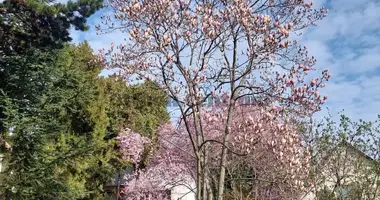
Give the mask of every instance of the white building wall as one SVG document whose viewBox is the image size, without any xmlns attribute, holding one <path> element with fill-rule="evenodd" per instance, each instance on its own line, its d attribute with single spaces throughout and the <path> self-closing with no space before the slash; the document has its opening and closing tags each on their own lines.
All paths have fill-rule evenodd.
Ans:
<svg viewBox="0 0 380 200">
<path fill-rule="evenodd" d="M 177 186 L 171 189 L 171 200 L 195 200 L 195 193 L 188 188 L 189 187 L 183 186 Z M 194 188 L 194 186 L 191 187 Z"/>
<path fill-rule="evenodd" d="M 3 172 L 3 164 L 4 154 L 0 154 L 0 172 Z"/>
</svg>

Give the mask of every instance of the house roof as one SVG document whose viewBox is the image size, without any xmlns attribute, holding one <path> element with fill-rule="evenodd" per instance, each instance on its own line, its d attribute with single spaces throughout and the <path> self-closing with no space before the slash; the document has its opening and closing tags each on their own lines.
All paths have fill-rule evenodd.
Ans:
<svg viewBox="0 0 380 200">
<path fill-rule="evenodd" d="M 375 161 L 375 159 L 371 157 L 362 151 L 355 147 L 353 145 L 346 141 L 343 141 L 342 144 L 346 146 L 348 148 L 349 148 L 360 155 L 369 160 L 374 161 Z"/>
</svg>

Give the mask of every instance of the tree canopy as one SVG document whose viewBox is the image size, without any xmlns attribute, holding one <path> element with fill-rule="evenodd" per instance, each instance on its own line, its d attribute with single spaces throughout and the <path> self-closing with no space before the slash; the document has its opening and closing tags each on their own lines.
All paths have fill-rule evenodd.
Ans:
<svg viewBox="0 0 380 200">
<path fill-rule="evenodd" d="M 77 45 L 68 44 L 71 40 L 68 32 L 71 27 L 84 31 L 88 29 L 86 19 L 102 6 L 102 1 L 82 0 L 65 4 L 33 0 L 23 1 L 9 0 L 0 4 L 0 127 L 2 145 L 5 152 L 5 172 L 1 175 L 2 195 L 18 199 L 102 199 L 102 186 L 111 181 L 115 173 L 125 167 L 128 163 L 120 159 L 117 142 L 115 138 L 121 129 L 128 127 L 153 136 L 158 125 L 168 121 L 166 109 L 166 96 L 156 84 L 150 82 L 134 86 L 127 86 L 121 77 L 115 75 L 107 78 L 99 76 L 104 67 L 100 63 L 87 42 Z"/>
</svg>

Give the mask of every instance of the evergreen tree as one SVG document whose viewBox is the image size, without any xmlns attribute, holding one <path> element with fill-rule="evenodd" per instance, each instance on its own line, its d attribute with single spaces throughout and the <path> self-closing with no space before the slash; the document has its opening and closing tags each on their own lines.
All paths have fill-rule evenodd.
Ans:
<svg viewBox="0 0 380 200">
<path fill-rule="evenodd" d="M 169 121 L 169 115 L 166 110 L 167 97 L 163 90 L 162 91 L 157 83 L 150 81 L 145 82 L 142 84 L 128 86 L 121 76 L 115 75 L 111 75 L 103 80 L 103 85 L 106 89 L 112 105 L 109 112 L 110 118 L 109 137 L 115 137 L 121 129 L 128 128 L 138 132 L 151 139 L 155 138 L 155 131 L 158 127 L 161 124 Z"/>
<path fill-rule="evenodd" d="M 9 127 L 14 127 L 12 136 L 10 138 L 12 142 L 12 152 L 9 158 L 8 169 L 4 181 L 7 191 L 15 191 L 14 197 L 21 199 L 102 199 L 102 186 L 111 181 L 115 174 L 127 165 L 120 158 L 115 137 L 121 130 L 127 127 L 137 130 L 153 138 L 156 128 L 161 124 L 169 120 L 168 114 L 165 108 L 166 104 L 166 95 L 155 83 L 149 82 L 134 86 L 128 86 L 119 76 L 112 76 L 108 78 L 102 78 L 98 76 L 103 67 L 95 62 L 96 58 L 88 44 L 84 43 L 77 46 L 67 45 L 59 53 L 54 63 L 54 70 L 48 73 L 49 81 L 45 83 L 44 88 L 36 104 L 29 106 L 31 115 L 20 116 L 19 110 L 8 107 L 6 114 Z"/>
<path fill-rule="evenodd" d="M 69 28 L 73 26 L 80 30 L 86 30 L 86 18 L 100 8 L 102 1 L 85 0 L 74 3 L 70 2 L 66 5 L 43 1 L 27 0 L 6 0 L 0 4 L 0 129 L 2 145 L 7 147 L 5 140 L 9 139 L 13 150 L 6 157 L 8 171 L 5 172 L 2 183 L 7 194 L 14 191 L 16 199 L 55 199 L 64 191 L 68 191 L 65 181 L 55 175 L 54 168 L 62 161 L 68 158 L 58 158 L 46 154 L 47 142 L 58 133 L 66 128 L 62 122 L 60 108 L 63 102 L 50 95 L 62 70 L 55 66 L 59 51 L 64 47 L 64 43 L 70 41 Z"/>
<path fill-rule="evenodd" d="M 6 98 L 16 107 L 23 108 L 33 105 L 39 102 L 39 98 L 45 89 L 45 84 L 51 80 L 49 75 L 54 69 L 51 63 L 56 59 L 57 51 L 62 48 L 65 42 L 71 41 L 69 34 L 70 27 L 73 26 L 79 30 L 87 30 L 86 22 L 86 18 L 90 16 L 101 7 L 103 0 L 81 0 L 74 3 L 70 1 L 66 5 L 60 4 L 52 4 L 52 2 L 37 0 L 6 0 L 0 4 L 0 98 L 0 119 L 5 118 L 4 102 Z M 2 120 L 0 120 L 0 133 L 6 131 Z M 23 112 L 27 112 L 24 108 Z"/>
<path fill-rule="evenodd" d="M 86 19 L 101 6 L 102 0 L 80 0 L 74 3 L 69 1 L 66 5 L 34 0 L 7 0 L 0 4 L 0 133 L 2 146 L 11 150 L 6 153 L 6 170 L 1 177 L 2 190 L 0 195 L 18 199 L 102 199 L 102 186 L 111 180 L 116 172 L 128 164 L 119 159 L 118 145 L 115 140 L 117 133 L 126 126 L 154 137 L 155 127 L 169 119 L 165 109 L 166 103 L 165 95 L 153 82 L 129 87 L 118 77 L 102 78 L 98 76 L 103 67 L 95 62 L 96 58 L 87 43 L 76 46 L 66 44 L 71 40 L 68 29 L 72 26 L 79 30 L 87 30 Z"/>
</svg>

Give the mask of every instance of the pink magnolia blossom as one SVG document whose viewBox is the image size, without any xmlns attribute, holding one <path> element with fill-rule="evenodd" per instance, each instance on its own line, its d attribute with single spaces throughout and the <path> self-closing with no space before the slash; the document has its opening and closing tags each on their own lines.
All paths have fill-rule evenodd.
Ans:
<svg viewBox="0 0 380 200">
<path fill-rule="evenodd" d="M 143 153 L 145 145 L 149 145 L 151 143 L 149 139 L 137 133 L 133 132 L 129 129 L 126 129 L 122 132 L 118 134 L 120 135 L 116 138 L 120 141 L 120 145 L 123 149 L 123 154 L 122 154 L 124 159 L 133 163 L 139 163 L 140 161 L 141 154 Z M 124 147 L 128 146 L 128 148 Z"/>
<path fill-rule="evenodd" d="M 270 191 L 270 194 L 282 199 L 292 198 L 304 191 L 310 163 L 310 156 L 301 144 L 300 135 L 295 125 L 288 121 L 285 116 L 274 118 L 273 116 L 279 112 L 272 109 L 249 105 L 240 105 L 236 111 L 231 127 L 231 137 L 227 144 L 230 151 L 226 165 L 229 170 L 233 170 L 237 164 L 243 163 L 254 171 L 256 177 L 250 181 L 254 184 L 256 197 L 265 197 L 264 191 Z M 159 128 L 158 135 L 158 144 L 152 152 L 146 168 L 126 177 L 128 181 L 125 192 L 133 199 L 142 194 L 160 192 L 179 184 L 187 184 L 195 182 L 196 172 L 196 156 L 193 152 L 190 138 L 187 134 L 186 127 L 182 125 L 177 129 L 168 124 Z M 223 124 L 226 119 L 226 110 L 222 107 L 215 107 L 204 111 L 203 128 L 206 134 L 204 147 L 208 152 L 207 166 L 211 169 L 218 166 L 221 148 L 220 142 L 223 136 Z M 125 139 L 133 144 L 122 143 L 122 151 L 126 153 L 126 158 L 130 157 L 131 152 L 136 152 L 134 158 L 141 154 L 136 149 L 143 150 L 134 146 L 134 141 Z M 191 127 L 190 132 L 192 138 L 195 138 L 195 130 Z M 139 138 L 134 135 L 128 134 L 133 138 Z"/>
<path fill-rule="evenodd" d="M 142 136 L 129 130 L 122 132 L 118 138 L 119 140 L 123 158 L 138 166 L 145 145 L 150 145 L 154 148 L 150 153 L 147 166 L 143 169 L 138 168 L 136 167 L 134 173 L 126 175 L 126 187 L 123 191 L 127 200 L 134 200 L 140 198 L 150 197 L 158 200 L 163 199 L 168 199 L 164 191 L 172 188 L 178 185 L 186 185 L 190 183 L 192 179 L 191 175 L 194 168 L 191 164 L 189 156 L 177 150 L 179 149 L 178 145 L 184 148 L 186 143 L 182 141 L 182 136 L 169 124 L 161 127 L 158 135 L 159 139 L 158 146 L 155 146 L 149 139 Z"/>
<path fill-rule="evenodd" d="M 122 69 L 126 79 L 130 81 L 140 80 L 147 77 L 159 83 L 169 96 L 177 102 L 181 112 L 183 125 L 175 132 L 180 134 L 183 140 L 180 147 L 185 147 L 190 156 L 186 166 L 196 166 L 189 171 L 205 172 L 197 174 L 197 195 L 198 199 L 212 188 L 208 182 L 215 179 L 210 178 L 204 166 L 218 168 L 221 177 L 217 184 L 218 200 L 223 199 L 226 168 L 234 156 L 227 152 L 227 147 L 243 153 L 252 155 L 248 163 L 262 174 L 277 171 L 272 177 L 284 177 L 283 186 L 277 187 L 276 196 L 280 195 L 283 188 L 290 192 L 291 185 L 300 185 L 302 159 L 298 156 L 300 150 L 295 147 L 299 143 L 296 134 L 287 122 L 289 116 L 298 119 L 308 117 L 320 109 L 326 98 L 318 92 L 331 77 L 326 69 L 317 77 L 308 77 L 308 73 L 315 70 L 316 59 L 308 54 L 308 50 L 295 39 L 294 34 L 325 17 L 327 10 L 313 8 L 313 4 L 300 0 L 279 0 L 259 1 L 255 0 L 207 1 L 183 0 L 109 0 L 106 5 L 114 13 L 102 16 L 102 25 L 98 27 L 99 33 L 106 31 L 119 30 L 125 33 L 125 42 L 114 46 L 108 51 L 100 50 L 101 60 L 109 67 Z M 207 116 L 207 111 L 200 107 L 208 97 L 226 95 L 221 107 L 216 108 Z M 256 107 L 242 109 L 237 103 L 240 97 L 251 95 L 255 100 Z M 239 116 L 246 110 L 251 110 L 251 118 Z M 255 166 L 259 163 L 267 163 L 262 166 Z M 281 144 L 283 139 L 287 140 L 285 144 Z M 279 122 L 284 124 L 278 129 Z M 159 146 L 158 154 L 163 147 Z M 290 172 L 292 176 L 284 176 Z"/>
</svg>

